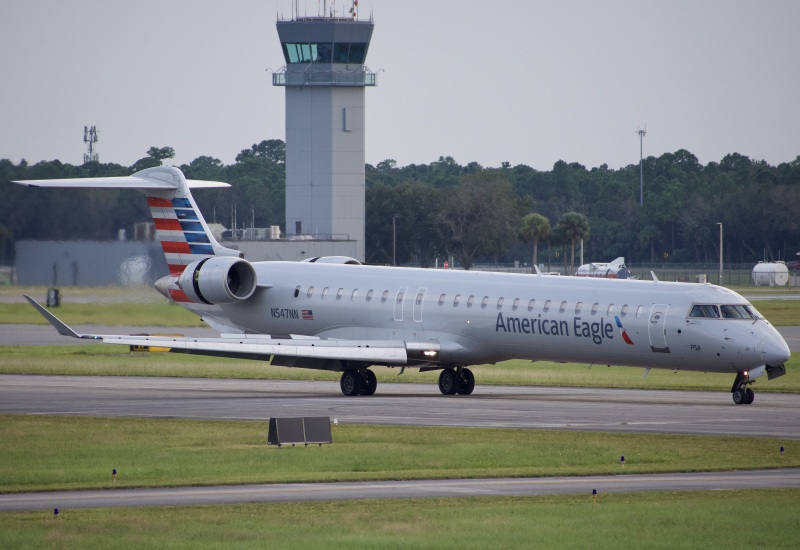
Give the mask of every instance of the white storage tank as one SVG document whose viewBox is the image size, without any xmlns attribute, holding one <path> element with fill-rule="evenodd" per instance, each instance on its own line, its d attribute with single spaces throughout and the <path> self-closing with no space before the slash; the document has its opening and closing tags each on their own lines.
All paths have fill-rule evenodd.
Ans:
<svg viewBox="0 0 800 550">
<path fill-rule="evenodd" d="M 752 275 L 753 283 L 757 286 L 784 286 L 788 283 L 789 277 L 789 271 L 784 262 L 765 262 L 761 261 L 753 268 Z"/>
</svg>

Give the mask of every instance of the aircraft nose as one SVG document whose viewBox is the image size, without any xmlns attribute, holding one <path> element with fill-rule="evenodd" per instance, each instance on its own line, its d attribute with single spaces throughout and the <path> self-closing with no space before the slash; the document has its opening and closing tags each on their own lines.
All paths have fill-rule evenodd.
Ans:
<svg viewBox="0 0 800 550">
<path fill-rule="evenodd" d="M 760 347 L 762 359 L 765 365 L 776 366 L 782 365 L 791 358 L 791 352 L 786 342 L 779 334 L 774 337 L 768 337 L 763 340 Z"/>
</svg>

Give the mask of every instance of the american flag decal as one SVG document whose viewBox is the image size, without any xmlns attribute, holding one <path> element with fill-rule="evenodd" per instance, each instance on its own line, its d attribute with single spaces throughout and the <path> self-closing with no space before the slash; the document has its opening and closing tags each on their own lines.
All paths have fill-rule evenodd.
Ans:
<svg viewBox="0 0 800 550">
<path fill-rule="evenodd" d="M 304 310 L 306 309 L 302 310 L 302 316 L 303 320 L 312 320 L 314 319 L 312 310 Z"/>
</svg>

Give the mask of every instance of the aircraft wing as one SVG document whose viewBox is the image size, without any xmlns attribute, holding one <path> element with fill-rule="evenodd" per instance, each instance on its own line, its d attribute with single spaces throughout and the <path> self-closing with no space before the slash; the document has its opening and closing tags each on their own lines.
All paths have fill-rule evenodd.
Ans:
<svg viewBox="0 0 800 550">
<path fill-rule="evenodd" d="M 60 334 L 76 338 L 100 340 L 104 343 L 121 345 L 161 347 L 179 353 L 266 360 L 272 357 L 279 359 L 277 364 L 289 366 L 296 362 L 307 364 L 314 363 L 321 364 L 329 360 L 337 360 L 384 364 L 406 364 L 408 357 L 405 341 L 392 341 L 316 339 L 273 339 L 266 335 L 240 335 L 215 338 L 198 338 L 159 336 L 79 334 L 29 296 L 24 296 L 55 328 Z"/>
</svg>

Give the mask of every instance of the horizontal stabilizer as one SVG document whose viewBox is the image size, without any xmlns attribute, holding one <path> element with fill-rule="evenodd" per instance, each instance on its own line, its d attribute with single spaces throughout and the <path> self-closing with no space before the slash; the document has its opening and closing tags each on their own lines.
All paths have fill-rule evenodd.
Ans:
<svg viewBox="0 0 800 550">
<path fill-rule="evenodd" d="M 46 180 L 14 180 L 15 183 L 32 187 L 55 188 L 106 188 L 152 190 L 174 190 L 178 188 L 178 183 L 151 177 L 142 177 L 135 174 L 131 176 L 116 177 L 82 178 L 50 179 Z M 189 189 L 216 188 L 230 187 L 228 183 L 214 181 L 186 180 Z"/>
</svg>

